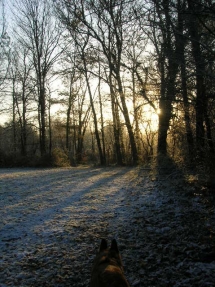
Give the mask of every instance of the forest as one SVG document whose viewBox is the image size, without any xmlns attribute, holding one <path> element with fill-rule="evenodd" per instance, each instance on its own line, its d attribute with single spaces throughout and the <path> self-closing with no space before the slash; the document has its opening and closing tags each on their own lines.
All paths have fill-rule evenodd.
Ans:
<svg viewBox="0 0 215 287">
<path fill-rule="evenodd" d="M 205 0 L 0 0 L 0 237 L 0 286 L 86 287 L 90 284 L 92 267 L 101 239 L 116 239 L 122 258 L 124 274 L 131 287 L 157 287 L 214 286 L 215 278 L 215 76 L 215 1 Z"/>
<path fill-rule="evenodd" d="M 132 165 L 143 164 L 160 155 L 167 156 L 175 162 L 187 167 L 199 167 L 209 176 L 213 174 L 214 166 L 215 114 L 215 64 L 215 3 L 211 0 L 161 0 L 34 0 L 12 0 L 7 3 L 1 0 L 0 43 L 0 117 L 0 166 L 61 166 L 91 163 L 103 165 Z"/>
</svg>

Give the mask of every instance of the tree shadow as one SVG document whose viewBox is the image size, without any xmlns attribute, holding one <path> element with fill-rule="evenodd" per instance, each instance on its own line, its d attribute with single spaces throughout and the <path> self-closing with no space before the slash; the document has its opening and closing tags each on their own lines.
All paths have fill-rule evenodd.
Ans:
<svg viewBox="0 0 215 287">
<path fill-rule="evenodd" d="M 184 171 L 183 167 L 178 164 L 168 155 L 159 154 L 158 156 L 153 159 L 152 164 L 152 175 L 154 180 L 166 180 L 169 178 L 173 179 L 175 178 L 179 178 L 184 179 L 185 173 L 185 169 Z"/>
</svg>

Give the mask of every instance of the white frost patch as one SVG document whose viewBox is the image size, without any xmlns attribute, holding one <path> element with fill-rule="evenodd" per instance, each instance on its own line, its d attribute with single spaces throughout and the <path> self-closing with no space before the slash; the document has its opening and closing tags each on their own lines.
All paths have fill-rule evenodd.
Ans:
<svg viewBox="0 0 215 287">
<path fill-rule="evenodd" d="M 132 286 L 198 286 L 209 286 L 215 280 L 213 259 L 210 263 L 200 262 L 201 253 L 207 257 L 207 252 L 211 252 L 208 239 L 213 232 L 214 225 L 199 197 L 189 198 L 174 189 L 174 182 L 165 181 L 165 187 L 158 181 L 151 181 L 149 173 L 141 173 L 140 168 L 95 168 L 81 167 L 79 168 L 47 169 L 0 169 L 0 266 L 0 287 L 9 286 L 72 286 L 76 287 L 89 285 L 90 269 L 100 240 L 103 236 L 109 240 L 115 237 L 118 241 L 122 254 L 126 275 Z"/>
</svg>

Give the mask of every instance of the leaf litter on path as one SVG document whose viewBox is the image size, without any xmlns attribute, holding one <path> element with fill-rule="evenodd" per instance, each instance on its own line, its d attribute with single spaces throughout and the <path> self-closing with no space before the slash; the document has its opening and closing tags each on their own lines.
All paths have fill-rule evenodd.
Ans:
<svg viewBox="0 0 215 287">
<path fill-rule="evenodd" d="M 0 214 L 1 218 L 0 227 L 0 287 L 11 286 L 89 286 L 90 272 L 93 260 L 98 248 L 101 238 L 117 239 L 122 256 L 126 276 L 132 286 L 214 286 L 215 279 L 214 236 L 215 232 L 214 223 L 215 218 L 214 209 L 209 210 L 202 202 L 201 197 L 190 196 L 186 184 L 174 184 L 175 179 L 159 180 L 151 180 L 149 171 L 139 168 L 99 168 L 79 167 L 81 168 L 47 169 L 0 169 Z"/>
</svg>

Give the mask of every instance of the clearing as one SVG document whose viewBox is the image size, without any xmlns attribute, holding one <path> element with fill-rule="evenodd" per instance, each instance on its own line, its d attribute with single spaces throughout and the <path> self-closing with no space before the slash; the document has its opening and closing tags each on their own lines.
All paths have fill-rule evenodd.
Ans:
<svg viewBox="0 0 215 287">
<path fill-rule="evenodd" d="M 166 176 L 161 179 L 152 177 L 149 169 L 133 168 L 103 168 L 80 167 L 76 168 L 46 169 L 0 169 L 0 287 L 13 286 L 53 286 L 57 287 L 70 286 L 89 286 L 91 266 L 102 237 L 109 240 L 116 237 L 122 256 L 126 277 L 132 286 L 175 286 L 215 286 L 215 216 L 214 205 L 200 194 L 195 196 L 193 186 L 187 186 L 182 179 L 178 180 L 175 176 Z"/>
</svg>

